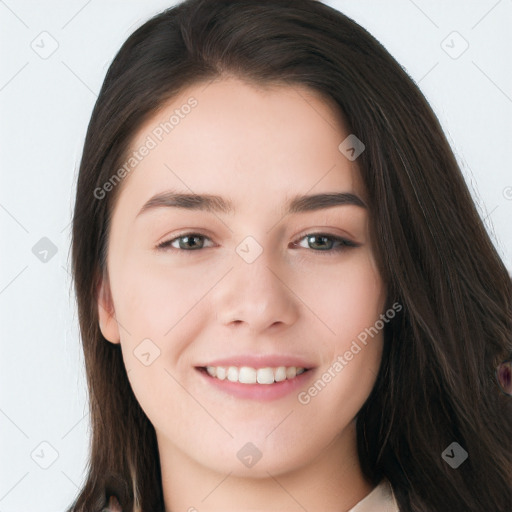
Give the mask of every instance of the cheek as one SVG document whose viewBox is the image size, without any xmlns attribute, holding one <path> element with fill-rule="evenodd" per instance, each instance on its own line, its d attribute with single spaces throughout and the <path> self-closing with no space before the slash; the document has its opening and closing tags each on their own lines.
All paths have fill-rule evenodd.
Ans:
<svg viewBox="0 0 512 512">
<path fill-rule="evenodd" d="M 358 254 L 354 252 L 341 263 L 320 267 L 310 279 L 300 279 L 301 287 L 298 294 L 310 308 L 319 322 L 319 327 L 316 332 L 323 332 L 321 339 L 332 348 L 326 352 L 344 352 L 350 344 L 351 340 L 356 338 L 363 331 L 374 324 L 382 312 L 385 304 L 385 290 L 380 277 L 370 253 L 362 251 Z"/>
<path fill-rule="evenodd" d="M 135 251 L 124 258 L 113 262 L 111 280 L 117 319 L 123 327 L 119 330 L 124 362 L 132 388 L 141 406 L 149 417 L 156 421 L 160 418 L 183 418 L 183 411 L 197 406 L 178 382 L 183 382 L 181 372 L 188 369 L 191 364 L 187 350 L 191 342 L 199 336 L 208 320 L 204 308 L 207 301 L 206 295 L 219 279 L 219 268 L 204 268 L 199 273 L 197 265 L 170 265 L 163 254 L 161 258 L 150 258 L 146 255 Z"/>
<path fill-rule="evenodd" d="M 305 414 L 323 425 L 327 436 L 334 436 L 341 431 L 354 420 L 374 387 L 381 359 L 383 342 L 381 333 L 379 333 L 366 345 L 356 341 L 359 346 L 353 345 L 351 349 L 344 347 L 338 352 L 330 363 L 322 367 L 308 387 L 298 394 L 297 399 Z"/>
<path fill-rule="evenodd" d="M 141 336 L 163 341 L 166 336 L 187 317 L 194 314 L 194 310 L 218 279 L 219 269 L 203 267 L 199 273 L 197 265 L 171 265 L 163 253 L 155 258 L 142 253 L 129 254 L 118 267 L 111 280 L 118 296 L 114 299 L 118 321 L 126 323 L 126 331 Z M 130 338 L 125 331 L 125 340 Z M 131 342 L 138 341 L 134 338 Z"/>
<path fill-rule="evenodd" d="M 337 411 L 333 425 L 345 424 L 354 417 L 372 390 L 380 365 L 383 346 L 383 323 L 381 319 L 386 299 L 385 290 L 371 254 L 360 254 L 325 274 L 317 274 L 315 290 L 309 296 L 317 314 L 324 324 L 324 330 L 316 329 L 317 333 L 324 332 L 315 342 L 322 357 L 321 364 L 315 382 L 298 397 L 300 403 L 306 406 L 314 416 L 321 417 L 327 411 Z"/>
</svg>

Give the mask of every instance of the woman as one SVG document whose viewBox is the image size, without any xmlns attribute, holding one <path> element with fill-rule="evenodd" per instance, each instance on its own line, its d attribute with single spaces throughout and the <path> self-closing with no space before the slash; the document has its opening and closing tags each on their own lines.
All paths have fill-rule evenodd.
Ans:
<svg viewBox="0 0 512 512">
<path fill-rule="evenodd" d="M 511 498 L 510 397 L 496 385 L 496 368 L 512 352 L 511 283 L 477 213 L 449 145 L 432 110 L 412 80 L 382 46 L 360 26 L 333 9 L 313 0 L 229 1 L 188 0 L 148 21 L 126 41 L 109 69 L 89 124 L 78 181 L 73 230 L 73 266 L 90 396 L 92 435 L 89 474 L 71 511 L 112 510 L 172 511 L 187 510 L 457 511 L 508 510 Z"/>
</svg>

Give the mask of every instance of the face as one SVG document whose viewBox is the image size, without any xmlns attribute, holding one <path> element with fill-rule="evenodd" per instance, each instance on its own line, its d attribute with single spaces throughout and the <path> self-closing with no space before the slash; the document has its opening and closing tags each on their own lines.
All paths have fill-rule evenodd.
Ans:
<svg viewBox="0 0 512 512">
<path fill-rule="evenodd" d="M 337 147 L 349 135 L 335 109 L 313 91 L 296 86 L 256 87 L 231 77 L 209 83 L 197 84 L 182 92 L 145 124 L 132 142 L 131 151 L 137 151 L 141 161 L 125 176 L 112 216 L 107 260 L 108 274 L 99 291 L 98 309 L 102 333 L 111 343 L 120 343 L 128 377 L 138 401 L 155 428 L 161 455 L 181 457 L 212 470 L 250 476 L 275 475 L 304 466 L 331 450 L 342 451 L 355 444 L 354 419 L 374 385 L 382 354 L 382 316 L 386 296 L 372 250 L 364 189 L 358 175 L 357 162 L 349 160 Z M 207 195 L 203 200 L 179 197 L 171 194 Z M 296 198 L 329 194 L 324 200 Z"/>
</svg>

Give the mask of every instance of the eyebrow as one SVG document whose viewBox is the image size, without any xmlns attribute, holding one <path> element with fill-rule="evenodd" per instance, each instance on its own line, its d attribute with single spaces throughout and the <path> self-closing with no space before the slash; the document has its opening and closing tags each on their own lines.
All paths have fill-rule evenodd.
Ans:
<svg viewBox="0 0 512 512">
<path fill-rule="evenodd" d="M 165 192 L 157 194 L 150 198 L 142 207 L 137 215 L 137 217 L 147 211 L 162 207 L 204 211 L 215 213 L 233 214 L 235 210 L 233 203 L 229 200 L 217 195 L 187 193 L 183 193 L 172 191 L 165 191 Z M 346 192 L 340 192 L 338 193 L 326 193 L 311 195 L 298 195 L 294 196 L 285 204 L 284 214 L 292 214 L 310 211 L 315 211 L 338 206 L 351 205 L 367 209 L 367 207 L 363 200 L 354 193 Z"/>
</svg>

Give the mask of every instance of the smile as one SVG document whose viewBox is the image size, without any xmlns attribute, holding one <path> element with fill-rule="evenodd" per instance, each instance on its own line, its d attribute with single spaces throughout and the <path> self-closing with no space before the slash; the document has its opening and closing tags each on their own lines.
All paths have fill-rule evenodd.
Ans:
<svg viewBox="0 0 512 512">
<path fill-rule="evenodd" d="M 204 370 L 212 377 L 221 380 L 227 380 L 231 382 L 238 382 L 244 384 L 261 384 L 268 385 L 292 379 L 304 372 L 306 368 L 291 366 L 289 367 L 281 366 L 273 368 L 267 367 L 257 369 L 252 367 L 246 366 L 239 367 L 233 366 L 226 367 L 222 366 L 206 366 Z"/>
<path fill-rule="evenodd" d="M 305 368 L 301 366 L 266 366 L 257 368 L 244 365 L 237 366 L 224 364 L 224 366 L 211 365 L 196 367 L 205 384 L 218 392 L 240 399 L 246 400 L 269 401 L 275 400 L 296 394 L 298 390 L 306 385 L 313 378 L 315 373 L 312 368 Z"/>
</svg>

